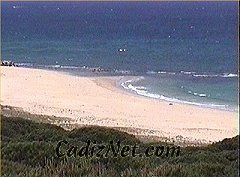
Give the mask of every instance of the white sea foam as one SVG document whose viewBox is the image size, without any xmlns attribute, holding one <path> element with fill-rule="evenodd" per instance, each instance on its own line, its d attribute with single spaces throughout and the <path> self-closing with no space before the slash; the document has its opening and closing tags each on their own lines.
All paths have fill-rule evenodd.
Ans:
<svg viewBox="0 0 240 177">
<path fill-rule="evenodd" d="M 203 73 L 199 73 L 192 71 L 180 71 L 180 74 L 189 75 L 193 76 L 194 77 L 204 77 L 202 78 L 207 77 L 238 77 L 238 74 L 229 73 L 215 74 Z M 161 71 L 156 72 L 152 71 L 148 71 L 147 74 L 157 74 L 155 73 L 162 74 L 167 74 L 174 75 L 177 73 L 173 72 Z"/>
<path fill-rule="evenodd" d="M 23 66 L 32 67 L 34 65 L 31 63 L 16 63 L 17 66 Z"/>
<path fill-rule="evenodd" d="M 168 72 L 168 74 L 173 75 L 177 74 L 174 72 Z"/>
<path fill-rule="evenodd" d="M 197 77 L 218 77 L 219 75 L 205 74 L 195 74 L 192 76 Z"/>
<path fill-rule="evenodd" d="M 163 71 L 158 71 L 159 74 L 167 74 L 167 72 Z"/>
<path fill-rule="evenodd" d="M 164 74 L 175 75 L 177 73 L 173 72 L 171 72 L 161 71 L 156 72 L 159 74 Z"/>
<path fill-rule="evenodd" d="M 81 68 L 83 67 L 70 66 L 61 66 L 61 68 L 68 69 L 76 69 Z"/>
<path fill-rule="evenodd" d="M 154 71 L 153 71 L 147 71 L 146 74 L 165 74 L 174 75 L 177 73 L 173 72 L 161 71 L 156 72 Z"/>
<path fill-rule="evenodd" d="M 132 72 L 128 70 L 115 70 L 115 73 L 126 74 L 130 74 Z"/>
<path fill-rule="evenodd" d="M 146 90 L 148 88 L 141 86 L 135 86 L 136 89 L 142 90 Z"/>
<path fill-rule="evenodd" d="M 228 74 L 229 73 L 224 73 L 222 77 L 239 77 L 237 76 L 239 75 L 230 73 Z"/>
<path fill-rule="evenodd" d="M 133 87 L 132 82 L 137 82 L 135 81 L 139 79 L 131 79 L 133 80 L 128 80 L 124 82 L 121 83 L 121 85 L 123 88 L 133 92 L 139 95 L 147 97 L 152 98 L 163 100 L 170 102 L 181 103 L 193 105 L 207 107 L 222 109 L 228 109 L 228 107 L 229 106 L 225 105 L 210 103 L 200 103 L 188 101 L 182 100 L 175 98 L 167 97 L 167 96 L 154 93 L 152 93 L 148 92 L 146 87 L 140 86 L 134 86 Z M 194 92 L 190 91 L 187 92 L 196 96 L 202 97 L 206 97 L 207 95 L 208 94 Z"/>
<path fill-rule="evenodd" d="M 207 97 L 207 94 L 203 93 L 200 93 L 194 92 L 190 90 L 186 91 L 190 94 L 191 94 L 195 96 L 203 97 Z M 181 88 L 184 88 L 182 85 Z M 210 96 L 209 94 L 208 97 Z"/>
<path fill-rule="evenodd" d="M 180 73 L 189 75 L 194 74 L 197 72 L 185 71 L 180 71 Z"/>
<path fill-rule="evenodd" d="M 156 72 L 154 71 L 148 71 L 145 73 L 150 74 L 156 74 Z"/>
<path fill-rule="evenodd" d="M 198 94 L 198 96 L 202 97 L 206 97 L 208 95 L 204 94 Z"/>
<path fill-rule="evenodd" d="M 52 65 L 53 68 L 60 68 L 62 66 L 60 65 Z"/>
<path fill-rule="evenodd" d="M 225 73 L 221 74 L 193 74 L 194 77 L 222 77 L 226 78 L 227 77 L 238 77 L 238 75 L 236 74 L 228 73 Z"/>
</svg>

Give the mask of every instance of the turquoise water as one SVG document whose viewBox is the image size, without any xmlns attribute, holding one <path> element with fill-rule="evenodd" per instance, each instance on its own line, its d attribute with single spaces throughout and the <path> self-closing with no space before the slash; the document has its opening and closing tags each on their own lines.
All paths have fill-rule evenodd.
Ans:
<svg viewBox="0 0 240 177">
<path fill-rule="evenodd" d="M 133 78 L 126 82 L 122 83 L 122 87 L 132 92 L 153 98 L 230 110 L 236 110 L 238 105 L 238 76 L 237 29 L 238 23 L 237 2 L 130 2 L 42 2 L 2 2 L 2 45 L 1 51 L 2 59 L 12 60 L 22 66 L 56 69 L 63 69 L 78 75 L 84 74 L 84 68 L 100 67 L 107 71 L 107 75 L 133 75 L 142 78 L 137 81 Z"/>
<path fill-rule="evenodd" d="M 238 99 L 238 86 L 236 78 L 227 75 L 212 76 L 208 75 L 194 76 L 194 74 L 190 74 L 184 75 L 184 77 L 182 73 L 168 73 L 164 74 L 158 73 L 151 73 L 151 76 L 147 75 L 138 78 L 134 77 L 124 81 L 122 86 L 126 89 L 143 96 L 164 100 L 172 102 L 191 104 L 200 106 L 209 107 L 213 108 L 226 110 L 237 111 Z"/>
</svg>

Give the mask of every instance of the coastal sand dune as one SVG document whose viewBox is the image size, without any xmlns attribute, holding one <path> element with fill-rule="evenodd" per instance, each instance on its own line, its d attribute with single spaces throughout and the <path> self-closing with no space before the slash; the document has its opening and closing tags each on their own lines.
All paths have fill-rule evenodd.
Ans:
<svg viewBox="0 0 240 177">
<path fill-rule="evenodd" d="M 150 131 L 145 135 L 155 135 L 153 136 L 176 138 L 181 136 L 190 140 L 218 141 L 228 137 L 232 137 L 238 134 L 238 113 L 218 110 L 189 105 L 173 103 L 173 105 L 169 105 L 169 102 L 156 100 L 134 95 L 116 87 L 115 83 L 121 77 L 78 77 L 59 72 L 36 69 L 32 69 L 13 67 L 1 67 L 1 105 L 7 105 L 21 108 L 25 111 L 35 114 L 52 115 L 59 117 L 67 117 L 71 118 L 73 123 L 88 125 L 96 125 L 112 127 L 125 127 L 146 129 Z"/>
</svg>

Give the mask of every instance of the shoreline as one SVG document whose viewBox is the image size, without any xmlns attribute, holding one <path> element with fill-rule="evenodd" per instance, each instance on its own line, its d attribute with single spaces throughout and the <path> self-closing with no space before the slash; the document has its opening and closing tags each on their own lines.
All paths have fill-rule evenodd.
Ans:
<svg viewBox="0 0 240 177">
<path fill-rule="evenodd" d="M 109 72 L 105 71 L 102 73 L 91 73 L 91 70 L 85 71 L 81 71 L 80 70 L 81 74 L 75 74 L 65 70 L 63 70 L 56 68 L 54 69 L 50 67 L 51 68 L 25 67 L 23 68 L 37 69 L 58 72 L 73 76 L 80 77 L 94 78 L 105 79 L 105 77 L 107 82 L 113 80 L 116 82 L 111 86 L 117 87 L 119 91 L 120 90 L 124 91 L 125 94 L 129 94 L 137 96 L 141 98 L 144 98 L 156 100 L 170 103 L 187 105 L 200 107 L 209 109 L 220 110 L 225 111 L 238 113 L 239 110 L 237 105 L 231 107 L 231 106 L 219 103 L 203 103 L 195 101 L 176 99 L 172 97 L 165 97 L 165 99 L 161 98 L 156 98 L 142 94 L 140 94 L 133 90 L 129 88 L 125 88 L 124 84 L 130 79 L 131 80 L 138 80 L 139 78 L 143 78 L 147 76 L 148 75 L 110 75 L 106 74 Z M 183 71 L 179 72 L 183 74 Z M 146 92 L 152 94 L 154 93 L 148 92 Z M 83 67 L 78 67 L 81 68 Z"/>
<path fill-rule="evenodd" d="M 210 109 L 225 111 L 229 112 L 233 112 L 238 113 L 239 109 L 237 108 L 239 107 L 230 109 L 231 108 L 226 108 L 228 105 L 219 104 L 215 103 L 211 103 L 211 104 L 195 102 L 184 100 L 177 99 L 177 101 L 175 100 L 169 100 L 151 97 L 141 94 L 138 93 L 130 89 L 130 90 L 123 87 L 125 86 L 121 85 L 125 82 L 129 80 L 125 78 L 129 78 L 131 81 L 133 77 L 139 79 L 137 78 L 145 77 L 145 75 L 102 75 L 99 73 L 90 74 L 90 71 L 86 71 L 89 73 L 85 73 L 87 75 L 80 75 L 72 73 L 68 71 L 61 70 L 50 68 L 52 69 L 46 68 L 45 68 L 25 67 L 22 68 L 35 69 L 37 69 L 49 71 L 58 72 L 68 75 L 77 77 L 90 78 L 106 79 L 106 82 L 110 82 L 114 81 L 114 83 L 112 85 L 113 87 L 117 87 L 117 90 L 120 91 L 120 90 L 124 92 L 122 93 L 133 95 L 142 98 L 157 100 L 161 102 L 166 102 L 170 103 L 187 105 L 205 108 Z M 165 98 L 173 99 L 175 98 L 167 97 Z M 81 71 L 81 74 L 83 74 L 84 72 L 85 71 Z M 124 77 L 124 82 L 122 80 Z M 106 73 L 107 72 L 103 73 L 106 74 Z M 98 74 L 99 74 L 101 75 L 97 75 Z M 225 108 L 221 108 L 222 107 L 223 107 Z"/>
<path fill-rule="evenodd" d="M 144 135 L 151 135 L 159 137 L 168 137 L 173 140 L 180 136 L 190 141 L 194 141 L 198 140 L 208 142 L 213 142 L 232 137 L 238 134 L 238 112 L 232 112 L 202 107 L 180 103 L 175 103 L 171 105 L 167 101 L 151 99 L 140 95 L 136 95 L 118 87 L 115 82 L 120 76 L 85 77 L 80 77 L 57 71 L 53 71 L 30 68 L 15 68 L 1 67 L 1 105 L 5 105 L 19 107 L 28 113 L 46 115 L 61 117 L 67 117 L 71 119 L 73 123 L 81 125 L 95 125 L 111 127 L 125 127 L 145 129 L 150 131 Z M 11 83 L 15 83 L 14 87 Z"/>
<path fill-rule="evenodd" d="M 224 105 L 214 105 L 214 104 L 211 106 L 207 104 L 195 102 L 188 101 L 184 100 L 178 100 L 180 101 L 171 100 L 173 101 L 163 99 L 155 98 L 144 95 L 139 94 L 131 90 L 129 91 L 122 86 L 121 85 L 119 80 L 121 79 L 116 79 L 118 83 L 117 82 L 116 87 L 121 90 L 127 94 L 129 93 L 130 94 L 137 96 L 141 98 L 151 99 L 152 100 L 156 100 L 161 102 L 165 102 L 174 104 L 187 105 L 197 107 L 209 109 L 224 111 L 238 113 L 239 110 L 238 109 L 234 109 L 220 108 L 222 106 L 226 106 Z M 126 77 L 145 77 L 143 76 L 123 76 Z"/>
</svg>

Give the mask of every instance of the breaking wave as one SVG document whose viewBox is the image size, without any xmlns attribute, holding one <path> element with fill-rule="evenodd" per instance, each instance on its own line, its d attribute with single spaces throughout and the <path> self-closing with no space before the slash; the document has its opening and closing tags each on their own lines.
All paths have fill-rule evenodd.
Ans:
<svg viewBox="0 0 240 177">
<path fill-rule="evenodd" d="M 200 103 L 183 100 L 182 100 L 175 98 L 167 97 L 167 96 L 154 93 L 149 92 L 146 87 L 142 86 L 134 86 L 133 83 L 143 79 L 143 77 L 139 77 L 141 78 L 127 80 L 121 83 L 121 86 L 125 89 L 132 92 L 137 94 L 143 96 L 156 99 L 164 100 L 170 102 L 181 103 L 193 105 L 205 107 L 216 108 L 218 109 L 229 110 L 229 109 L 228 105 L 217 104 L 211 103 Z M 193 95 L 195 96 L 204 97 L 208 97 L 211 96 L 204 93 L 200 93 L 194 92 L 189 90 L 188 93 Z"/>
</svg>

